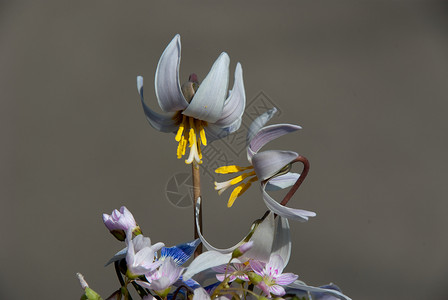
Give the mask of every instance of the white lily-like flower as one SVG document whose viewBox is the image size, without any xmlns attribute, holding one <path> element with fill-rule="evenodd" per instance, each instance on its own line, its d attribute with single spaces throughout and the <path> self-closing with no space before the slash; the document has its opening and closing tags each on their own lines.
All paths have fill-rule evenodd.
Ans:
<svg viewBox="0 0 448 300">
<path fill-rule="evenodd" d="M 164 243 L 159 242 L 153 245 L 152 246 L 150 238 L 139 235 L 132 239 L 132 235 L 129 230 L 126 237 L 127 250 L 126 255 L 126 261 L 128 270 L 126 275 L 131 278 L 135 277 L 139 275 L 143 275 L 153 271 L 163 263 L 160 261 L 155 261 L 155 255 L 157 251 L 161 249 L 164 245 Z"/>
<path fill-rule="evenodd" d="M 301 221 L 307 221 L 309 217 L 314 217 L 316 214 L 310 211 L 286 207 L 280 204 L 268 195 L 266 190 L 274 190 L 287 188 L 294 184 L 299 178 L 300 174 L 289 172 L 291 165 L 299 156 L 296 152 L 289 151 L 271 150 L 259 152 L 260 149 L 269 142 L 281 136 L 301 129 L 301 126 L 290 124 L 277 124 L 263 127 L 272 117 L 277 110 L 274 108 L 256 118 L 249 128 L 247 139 L 247 156 L 250 166 L 243 167 L 234 165 L 220 167 L 214 171 L 221 174 L 227 174 L 248 171 L 232 179 L 224 182 L 215 182 L 215 188 L 220 194 L 233 185 L 237 185 L 232 192 L 228 202 L 228 207 L 232 206 L 237 197 L 242 195 L 251 185 L 254 181 L 260 181 L 264 201 L 269 210 L 283 217 Z"/>
<path fill-rule="evenodd" d="M 245 104 L 245 95 L 241 64 L 237 64 L 235 72 L 235 79 L 232 91 L 228 93 L 229 71 L 229 56 L 224 51 L 216 60 L 208 74 L 200 85 L 195 74 L 190 75 L 189 81 L 181 86 L 179 78 L 179 70 L 181 55 L 180 35 L 176 35 L 166 48 L 159 61 L 155 75 L 155 90 L 159 106 L 166 114 L 157 113 L 147 106 L 143 97 L 143 77 L 137 76 L 137 85 L 144 111 L 149 123 L 156 129 L 163 132 L 176 132 L 175 138 L 178 143 L 177 154 L 178 159 L 185 155 L 187 146 L 191 149 L 186 164 L 194 162 L 202 163 L 201 145 L 207 145 L 207 139 L 212 140 L 221 138 L 237 130 L 240 126 Z"/>
</svg>

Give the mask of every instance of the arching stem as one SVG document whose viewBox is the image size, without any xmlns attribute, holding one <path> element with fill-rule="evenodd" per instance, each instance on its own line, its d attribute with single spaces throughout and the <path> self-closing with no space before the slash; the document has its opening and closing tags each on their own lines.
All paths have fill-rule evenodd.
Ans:
<svg viewBox="0 0 448 300">
<path fill-rule="evenodd" d="M 309 171 L 310 167 L 310 165 L 308 159 L 303 156 L 299 155 L 295 160 L 290 163 L 301 162 L 303 165 L 303 170 L 298 179 L 295 183 L 291 188 L 280 204 L 284 206 L 288 203 L 292 196 L 293 196 L 300 186 L 305 179 Z"/>
</svg>

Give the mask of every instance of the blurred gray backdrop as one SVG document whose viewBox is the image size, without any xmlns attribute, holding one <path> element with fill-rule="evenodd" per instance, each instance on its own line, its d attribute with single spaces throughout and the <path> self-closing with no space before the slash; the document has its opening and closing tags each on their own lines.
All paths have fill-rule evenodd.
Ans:
<svg viewBox="0 0 448 300">
<path fill-rule="evenodd" d="M 82 272 L 92 287 L 106 298 L 118 285 L 112 266 L 104 268 L 104 263 L 123 246 L 112 237 L 102 224 L 101 215 L 126 204 L 146 234 L 155 242 L 162 241 L 169 246 L 192 239 L 192 211 L 180 196 L 188 194 L 188 167 L 175 156 L 177 146 L 173 135 L 159 133 L 149 126 L 142 111 L 136 88 L 136 75 L 144 75 L 146 102 L 158 110 L 153 87 L 154 73 L 160 54 L 176 33 L 182 34 L 181 80 L 185 82 L 192 71 L 203 78 L 220 53 L 225 50 L 231 58 L 231 86 L 236 62 L 242 62 L 247 99 L 252 114 L 275 104 L 281 112 L 271 123 L 293 123 L 303 125 L 303 130 L 274 142 L 268 147 L 295 151 L 309 158 L 312 171 L 289 206 L 316 211 L 318 216 L 307 223 L 292 223 L 293 255 L 286 270 L 296 272 L 307 284 L 318 285 L 335 282 L 353 299 L 448 299 L 447 169 L 448 23 L 448 1 L 442 1 L 126 1 L 110 0 L 58 1 L 1 1 L 0 9 L 0 102 L 2 234 L 0 285 L 0 299 L 79 299 L 82 292 L 74 273 Z M 204 200 L 204 231 L 207 238 L 218 247 L 230 247 L 245 235 L 251 222 L 265 211 L 258 188 L 252 188 L 229 209 L 225 206 L 230 193 L 218 196 L 212 187 L 213 175 L 202 176 Z M 232 162 L 245 163 L 244 154 L 236 154 L 223 145 L 211 148 L 209 155 L 216 151 Z M 248 114 L 242 122 L 247 125 L 252 117 Z M 227 140 L 232 145 L 237 145 L 237 140 Z"/>
</svg>

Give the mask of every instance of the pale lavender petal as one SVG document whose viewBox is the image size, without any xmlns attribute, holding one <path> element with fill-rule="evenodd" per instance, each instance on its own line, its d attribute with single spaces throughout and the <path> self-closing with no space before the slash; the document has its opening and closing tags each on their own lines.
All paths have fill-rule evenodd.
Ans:
<svg viewBox="0 0 448 300">
<path fill-rule="evenodd" d="M 272 254 L 276 254 L 280 256 L 283 260 L 285 265 L 287 265 L 289 261 L 291 253 L 291 243 L 290 228 L 289 224 L 288 219 L 279 216 L 276 220 L 276 227 L 275 236 L 272 249 Z"/>
<path fill-rule="evenodd" d="M 285 265 L 283 260 L 280 255 L 274 254 L 272 254 L 268 263 L 267 263 L 265 268 L 270 272 L 270 275 L 275 274 L 282 273 L 283 270 Z"/>
<path fill-rule="evenodd" d="M 284 293 L 286 293 L 284 288 L 278 285 L 274 285 L 269 287 L 270 288 L 270 292 L 275 295 L 278 296 L 282 296 L 286 294 Z"/>
<path fill-rule="evenodd" d="M 280 204 L 267 194 L 265 190 L 265 185 L 261 185 L 262 192 L 264 201 L 269 210 L 280 216 L 290 219 L 303 222 L 308 221 L 309 217 L 313 217 L 316 216 L 316 213 L 309 211 L 298 209 L 289 208 Z"/>
<path fill-rule="evenodd" d="M 248 153 L 251 151 L 249 145 L 253 138 L 259 131 L 273 116 L 277 111 L 278 110 L 274 107 L 256 118 L 251 124 L 249 127 L 247 135 L 246 142 L 248 151 L 247 156 L 250 163 L 252 157 L 254 153 Z"/>
<path fill-rule="evenodd" d="M 291 273 L 284 273 L 280 275 L 275 279 L 275 280 L 277 284 L 282 285 L 287 285 L 293 283 L 296 279 L 297 281 L 298 275 Z"/>
<path fill-rule="evenodd" d="M 261 276 L 263 276 L 265 275 L 263 271 L 265 264 L 257 260 L 250 260 L 249 262 L 251 267 L 255 273 L 256 273 Z"/>
<path fill-rule="evenodd" d="M 176 112 L 184 109 L 188 106 L 188 102 L 185 99 L 182 93 L 179 78 L 179 68 L 181 57 L 181 49 L 180 36 L 177 34 L 166 48 L 163 53 L 158 63 L 155 75 L 155 91 L 159 105 L 164 112 Z"/>
<path fill-rule="evenodd" d="M 183 112 L 183 114 L 205 121 L 212 123 L 216 122 L 221 116 L 223 109 L 224 103 L 227 93 L 229 77 L 229 64 L 230 60 L 227 54 L 223 52 L 213 65 L 210 71 L 199 87 L 188 107 Z"/>
<path fill-rule="evenodd" d="M 266 190 L 269 191 L 275 191 L 287 188 L 293 185 L 297 181 L 301 174 L 289 172 L 288 173 L 278 176 L 271 178 L 266 185 Z"/>
<path fill-rule="evenodd" d="M 251 156 L 256 153 L 266 144 L 271 141 L 284 135 L 301 129 L 301 127 L 297 125 L 289 124 L 276 124 L 261 128 L 253 137 L 250 142 L 248 146 L 248 155 Z"/>
<path fill-rule="evenodd" d="M 153 128 L 159 131 L 164 132 L 173 132 L 177 130 L 176 112 L 174 112 L 164 115 L 157 113 L 147 106 L 144 100 L 143 93 L 143 77 L 139 76 L 137 78 L 137 85 L 142 105 L 145 115 L 148 121 Z"/>
<path fill-rule="evenodd" d="M 127 247 L 126 247 L 115 254 L 105 265 L 106 266 L 107 266 L 113 262 L 118 261 L 126 257 L 127 251 Z"/>
<path fill-rule="evenodd" d="M 162 277 L 158 279 L 151 282 L 150 285 L 152 290 L 157 291 L 163 291 L 172 285 L 173 282 L 167 277 Z"/>
<path fill-rule="evenodd" d="M 150 289 L 152 288 L 151 284 L 145 281 L 140 280 L 136 280 L 135 282 L 144 288 Z"/>
<path fill-rule="evenodd" d="M 137 235 L 132 241 L 135 251 L 136 252 L 140 251 L 142 249 L 147 247 L 151 247 L 151 241 L 149 237 L 145 237 L 142 235 Z"/>
<path fill-rule="evenodd" d="M 255 154 L 252 159 L 252 164 L 259 180 L 263 181 L 277 174 L 280 170 L 286 166 L 299 156 L 297 153 L 291 151 L 269 150 Z"/>
<path fill-rule="evenodd" d="M 256 286 L 259 288 L 263 291 L 266 296 L 270 296 L 270 287 L 266 285 L 267 284 L 263 281 L 262 281 Z"/>
<path fill-rule="evenodd" d="M 239 62 L 236 67 L 235 74 L 235 79 L 232 91 L 231 90 L 230 95 L 224 103 L 223 111 L 219 120 L 215 122 L 216 125 L 222 127 L 226 127 L 236 122 L 236 120 L 241 119 L 242 115 L 243 115 L 246 101 L 244 86 L 242 68 Z"/>
</svg>

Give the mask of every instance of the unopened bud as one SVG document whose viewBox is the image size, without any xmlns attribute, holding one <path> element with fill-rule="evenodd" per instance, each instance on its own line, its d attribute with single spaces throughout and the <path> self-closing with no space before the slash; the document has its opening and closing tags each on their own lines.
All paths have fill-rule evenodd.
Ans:
<svg viewBox="0 0 448 300">
<path fill-rule="evenodd" d="M 263 281 L 263 277 L 253 272 L 248 272 L 247 275 L 252 284 L 257 285 L 262 281 Z"/>
<path fill-rule="evenodd" d="M 232 258 L 237 258 L 241 256 L 248 251 L 253 247 L 253 241 L 249 241 L 249 242 L 243 244 L 239 247 L 233 251 L 232 256 Z"/>
</svg>

